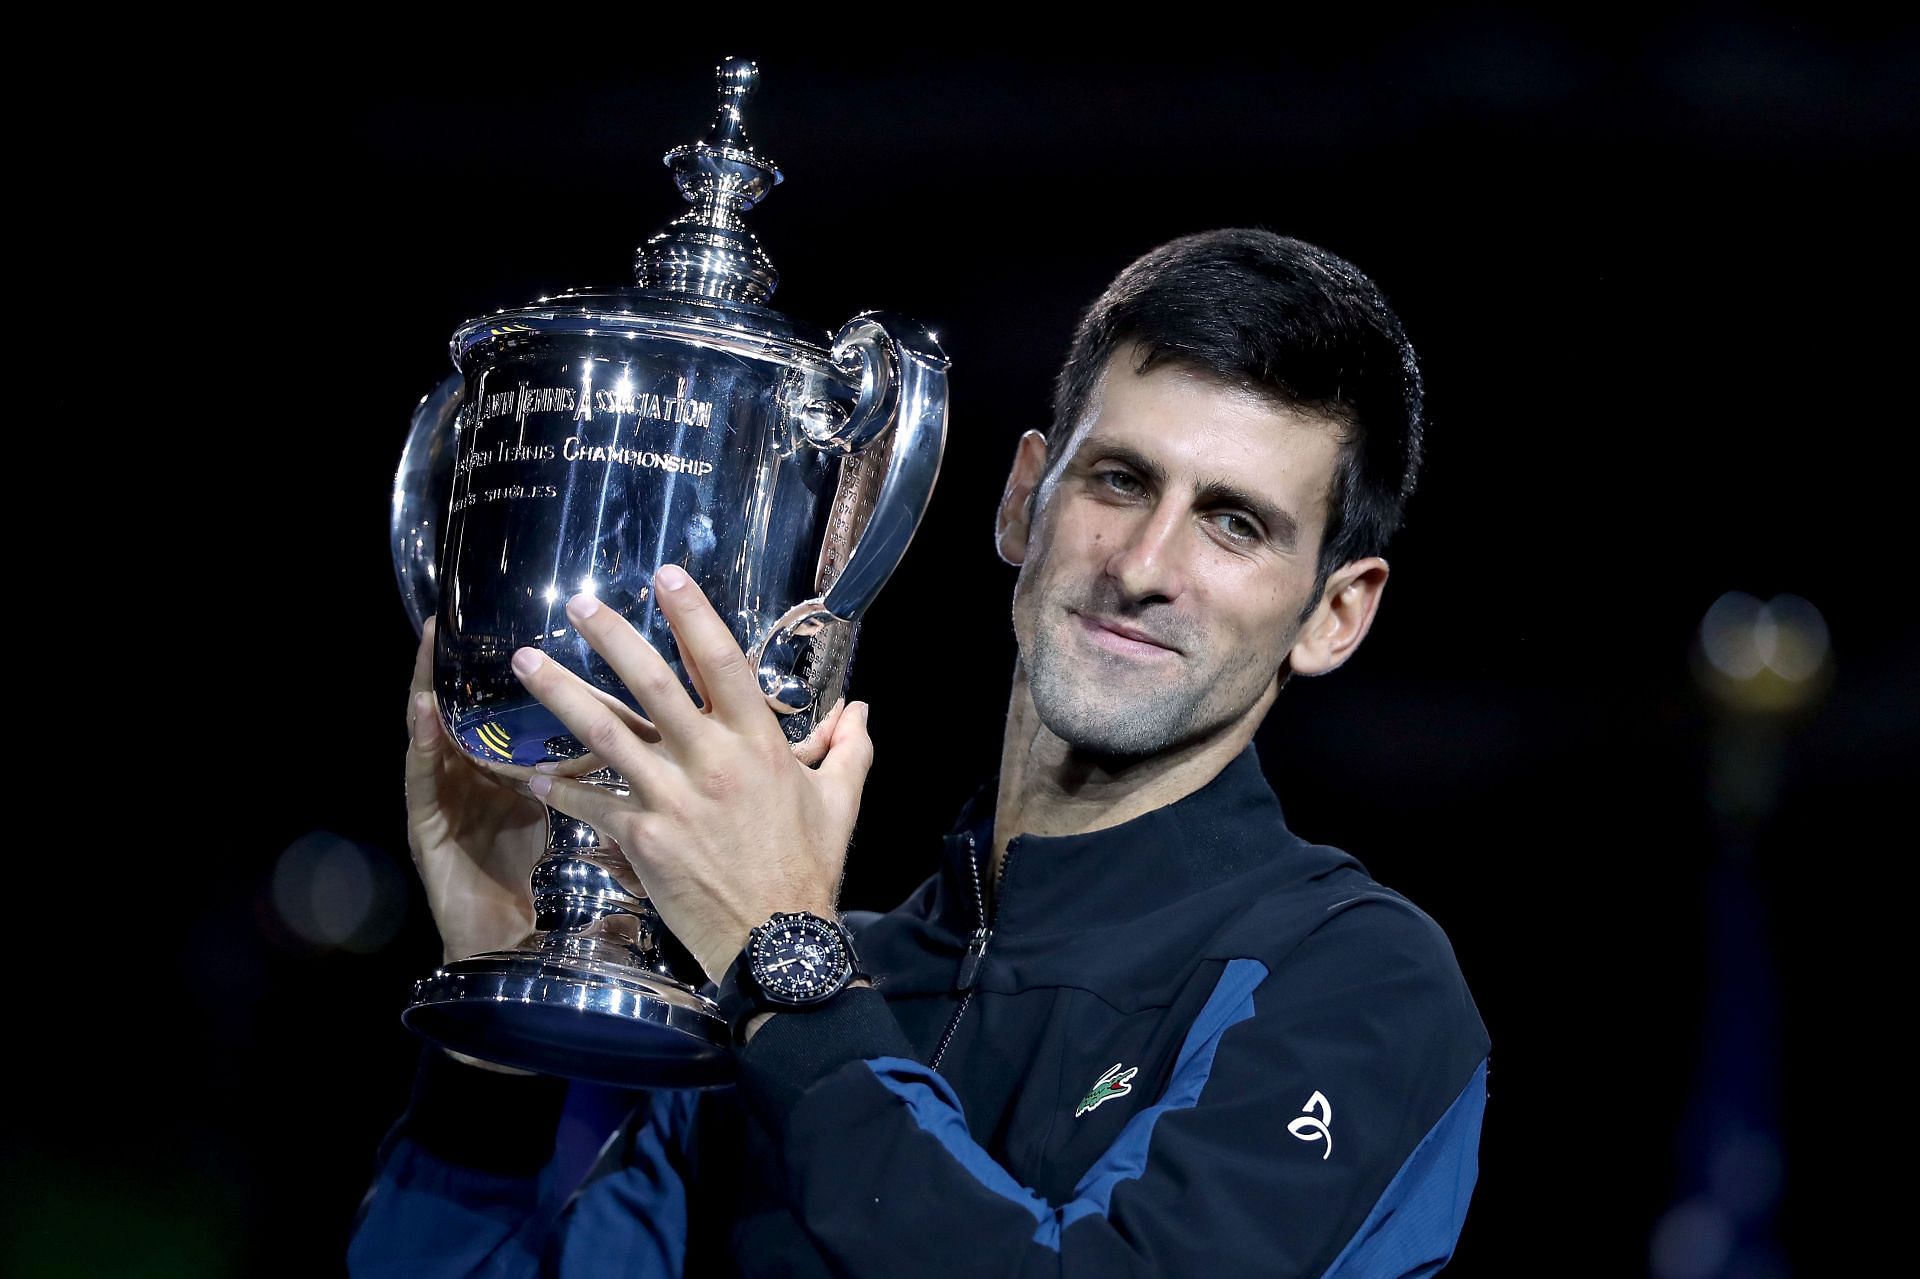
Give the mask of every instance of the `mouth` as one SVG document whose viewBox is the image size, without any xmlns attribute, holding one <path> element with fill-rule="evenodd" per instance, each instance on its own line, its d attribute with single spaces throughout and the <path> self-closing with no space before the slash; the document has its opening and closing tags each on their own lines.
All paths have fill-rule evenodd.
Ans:
<svg viewBox="0 0 1920 1279">
<path fill-rule="evenodd" d="M 1114 620 L 1099 618 L 1069 610 L 1076 622 L 1093 644 L 1109 651 L 1130 656 L 1180 655 L 1181 650 L 1158 639 L 1146 631 Z"/>
</svg>

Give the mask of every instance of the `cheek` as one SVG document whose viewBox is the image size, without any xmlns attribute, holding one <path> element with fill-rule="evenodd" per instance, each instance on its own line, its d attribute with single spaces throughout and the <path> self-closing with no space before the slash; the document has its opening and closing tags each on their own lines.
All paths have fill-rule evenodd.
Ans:
<svg viewBox="0 0 1920 1279">
<path fill-rule="evenodd" d="M 1036 608 L 1036 598 L 1043 592 L 1046 568 L 1046 556 L 1035 548 L 1031 552 L 1020 568 L 1012 593 L 1011 610 L 1016 636 L 1023 639 Z"/>
<path fill-rule="evenodd" d="M 1083 547 L 1115 537 L 1127 518 L 1125 513 L 1088 499 L 1075 499 L 1069 494 L 1047 508 L 1040 523 L 1044 534 L 1058 547 Z"/>
<path fill-rule="evenodd" d="M 1307 585 L 1275 580 L 1273 574 L 1226 571 L 1208 578 L 1207 596 L 1223 620 L 1223 628 L 1252 651 L 1263 653 L 1269 649 L 1283 654 L 1290 647 L 1299 609 L 1303 607 Z"/>
</svg>

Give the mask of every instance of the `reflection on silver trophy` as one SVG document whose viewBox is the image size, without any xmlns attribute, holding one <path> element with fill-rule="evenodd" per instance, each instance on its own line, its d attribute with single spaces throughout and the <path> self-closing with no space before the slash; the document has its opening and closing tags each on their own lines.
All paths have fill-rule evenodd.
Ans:
<svg viewBox="0 0 1920 1279">
<path fill-rule="evenodd" d="M 637 252 L 635 288 L 572 292 L 465 324 L 451 339 L 457 373 L 420 403 L 395 482 L 392 531 L 396 573 L 417 629 L 436 615 L 435 687 L 448 733 L 474 759 L 528 765 L 585 753 L 561 723 L 526 691 L 508 665 L 515 648 L 530 645 L 642 714 L 646 712 L 567 620 L 564 603 L 586 590 L 628 618 L 688 682 L 672 636 L 651 595 L 657 566 L 681 564 L 730 622 L 790 740 L 800 742 L 840 696 L 857 623 L 900 560 L 929 500 L 945 441 L 947 360 L 929 331 L 899 317 L 867 312 L 828 336 L 767 308 L 778 274 L 741 217 L 782 179 L 747 140 L 740 110 L 758 78 L 754 63 L 732 58 L 719 68 L 721 104 L 709 136 L 664 157 L 690 208 Z M 631 1086 L 697 1087 L 725 1082 L 731 1069 L 726 1023 L 692 984 L 701 977 L 663 930 L 625 858 L 585 824 L 550 810 L 548 851 L 532 875 L 536 930 L 519 947 L 451 962 L 417 984 L 403 1020 L 412 1029 L 454 1051 L 543 1073 Z M 604 769 L 588 779 L 622 789 L 622 779 Z"/>
</svg>

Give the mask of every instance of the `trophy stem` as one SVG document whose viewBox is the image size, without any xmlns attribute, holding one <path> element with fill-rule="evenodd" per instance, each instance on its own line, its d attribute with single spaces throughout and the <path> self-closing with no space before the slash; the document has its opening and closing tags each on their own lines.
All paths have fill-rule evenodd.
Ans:
<svg viewBox="0 0 1920 1279">
<path fill-rule="evenodd" d="M 531 875 L 536 930 L 526 943 L 547 955 L 635 967 L 679 980 L 662 949 L 663 929 L 632 868 L 616 845 L 603 843 L 592 825 L 548 807 L 548 848 Z"/>
<path fill-rule="evenodd" d="M 585 822 L 548 807 L 549 847 L 531 873 L 536 931 L 517 948 L 472 956 L 446 965 L 419 984 L 403 1019 L 410 1028 L 454 1051 L 537 1072 L 629 1087 L 707 1087 L 730 1081 L 732 1068 L 727 1028 L 713 1003 L 675 972 L 692 970 L 691 959 L 664 928 L 624 854 Z M 624 790 L 621 779 L 604 770 L 579 780 Z"/>
</svg>

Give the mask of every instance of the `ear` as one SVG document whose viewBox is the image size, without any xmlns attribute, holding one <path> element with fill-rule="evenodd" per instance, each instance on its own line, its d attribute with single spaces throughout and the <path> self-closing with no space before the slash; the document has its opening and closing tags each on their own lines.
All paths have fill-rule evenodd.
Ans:
<svg viewBox="0 0 1920 1279">
<path fill-rule="evenodd" d="M 1024 563 L 1038 487 L 1046 466 L 1047 446 L 1044 434 L 1037 430 L 1028 430 L 1020 439 L 1011 471 L 999 507 L 996 523 L 996 547 L 1001 558 L 1008 564 L 1017 566 Z"/>
<path fill-rule="evenodd" d="M 1340 667 L 1360 645 L 1370 627 L 1389 574 L 1388 563 L 1377 556 L 1349 562 L 1329 577 L 1323 596 L 1299 632 L 1287 658 L 1287 666 L 1295 675 L 1310 676 L 1324 674 Z"/>
</svg>

